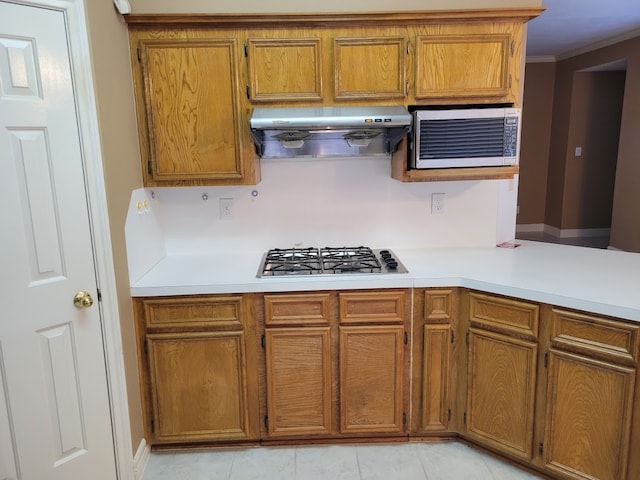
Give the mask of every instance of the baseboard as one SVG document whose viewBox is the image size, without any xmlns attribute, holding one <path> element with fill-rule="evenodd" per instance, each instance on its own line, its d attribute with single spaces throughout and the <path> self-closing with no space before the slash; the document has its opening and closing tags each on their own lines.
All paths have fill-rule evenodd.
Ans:
<svg viewBox="0 0 640 480">
<path fill-rule="evenodd" d="M 135 480 L 141 480 L 150 457 L 151 450 L 149 445 L 147 445 L 144 437 L 140 442 L 140 443 L 133 460 L 134 476 Z"/>
<path fill-rule="evenodd" d="M 581 238 L 605 236 L 610 236 L 610 228 L 569 229 L 561 229 L 545 224 L 518 224 L 516 227 L 516 233 L 526 233 L 539 232 L 550 235 L 557 238 Z"/>
<path fill-rule="evenodd" d="M 539 232 L 543 232 L 544 230 L 545 225 L 543 224 L 517 224 L 516 227 L 516 232 L 520 233 Z"/>
</svg>

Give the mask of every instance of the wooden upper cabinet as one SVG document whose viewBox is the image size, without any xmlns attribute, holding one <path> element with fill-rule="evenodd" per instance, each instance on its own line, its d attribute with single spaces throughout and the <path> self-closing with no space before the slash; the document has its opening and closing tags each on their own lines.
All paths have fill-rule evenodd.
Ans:
<svg viewBox="0 0 640 480">
<path fill-rule="evenodd" d="M 242 104 L 239 76 L 240 55 L 237 35 L 229 31 L 222 35 L 199 31 L 197 35 L 167 30 L 147 35 L 132 31 L 132 42 L 135 46 L 134 54 L 134 80 L 136 88 L 144 182 L 146 186 L 253 184 L 257 179 L 253 150 L 246 126 L 247 120 Z"/>
<path fill-rule="evenodd" d="M 333 39 L 334 53 L 334 100 L 389 100 L 394 99 L 402 101 L 407 93 L 408 84 L 406 79 L 408 39 L 404 36 L 365 36 L 361 37 L 342 37 Z"/>
<path fill-rule="evenodd" d="M 254 38 L 260 32 L 252 32 L 246 44 L 246 53 L 248 61 L 249 79 L 248 93 L 251 101 L 256 103 L 265 102 L 320 102 L 323 98 L 323 88 L 322 73 L 323 63 L 321 41 L 320 37 L 300 38 Z"/>
<path fill-rule="evenodd" d="M 511 22 L 492 22 L 476 24 L 471 23 L 437 26 L 425 28 L 416 36 L 415 55 L 415 97 L 417 101 L 423 100 L 442 101 L 446 103 L 459 101 L 470 102 L 512 102 L 518 104 L 519 92 L 517 87 L 520 76 L 520 65 L 522 25 Z"/>
</svg>

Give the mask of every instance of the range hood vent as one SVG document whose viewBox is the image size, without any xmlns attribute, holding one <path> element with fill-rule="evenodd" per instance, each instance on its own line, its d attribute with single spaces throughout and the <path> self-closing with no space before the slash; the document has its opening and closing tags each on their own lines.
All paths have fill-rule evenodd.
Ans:
<svg viewBox="0 0 640 480">
<path fill-rule="evenodd" d="M 404 106 L 375 106 L 373 107 L 303 107 L 281 108 L 257 108 L 253 110 L 250 120 L 250 127 L 257 154 L 263 158 L 365 156 L 389 155 L 396 150 L 401 140 L 411 131 L 412 117 Z"/>
</svg>

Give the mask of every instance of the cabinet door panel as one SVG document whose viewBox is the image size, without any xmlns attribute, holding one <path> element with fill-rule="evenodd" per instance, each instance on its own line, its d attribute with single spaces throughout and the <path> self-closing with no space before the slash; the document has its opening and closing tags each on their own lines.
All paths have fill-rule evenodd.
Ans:
<svg viewBox="0 0 640 480">
<path fill-rule="evenodd" d="M 403 37 L 360 37 L 356 38 L 334 38 L 334 97 L 339 100 L 360 99 L 381 99 L 404 98 L 406 83 L 406 57 L 407 39 Z"/>
<path fill-rule="evenodd" d="M 248 42 L 248 53 L 251 102 L 298 101 L 322 101 L 322 59 L 320 38 L 284 38 L 262 39 L 251 38 Z"/>
<path fill-rule="evenodd" d="M 426 432 L 448 430 L 449 398 L 450 387 L 449 383 L 451 348 L 451 326 L 447 324 L 429 324 L 424 326 L 424 332 L 423 343 L 424 347 L 423 360 L 423 373 L 424 371 L 422 398 L 422 414 L 421 429 Z"/>
<path fill-rule="evenodd" d="M 245 128 L 240 117 L 241 110 L 238 97 L 237 47 L 235 38 L 225 39 L 193 40 L 141 40 L 140 48 L 144 82 L 150 157 L 147 175 L 152 182 L 200 179 L 223 180 L 241 180 L 243 175 L 242 164 L 241 128 Z"/>
<path fill-rule="evenodd" d="M 400 325 L 399 326 L 340 327 L 340 404 L 341 430 L 342 434 L 357 433 L 402 433 L 404 429 L 403 420 L 403 344 L 404 328 Z"/>
<path fill-rule="evenodd" d="M 213 332 L 209 333 L 147 334 L 152 401 L 153 434 L 158 442 L 194 441 L 224 439 L 246 439 L 248 435 L 248 419 L 244 336 L 242 332 Z"/>
<path fill-rule="evenodd" d="M 635 369 L 622 367 L 564 352 L 552 350 L 549 357 L 548 398 L 543 460 L 546 467 L 569 478 L 580 479 L 618 480 L 626 478 L 626 470 L 629 445 L 628 441 L 631 423 L 635 378 Z"/>
<path fill-rule="evenodd" d="M 268 431 L 270 437 L 301 435 L 327 435 L 331 433 L 331 407 L 332 389 L 330 334 L 329 326 L 320 328 L 270 329 L 266 330 L 266 356 Z"/>
<path fill-rule="evenodd" d="M 537 347 L 535 343 L 515 339 L 485 331 L 471 329 L 469 333 L 469 353 L 467 411 L 467 433 L 489 445 L 527 460 L 531 460 L 532 456 Z"/>
<path fill-rule="evenodd" d="M 419 36 L 417 40 L 416 53 L 416 98 L 452 98 L 485 97 L 503 97 L 509 93 L 510 34 L 459 34 Z"/>
</svg>

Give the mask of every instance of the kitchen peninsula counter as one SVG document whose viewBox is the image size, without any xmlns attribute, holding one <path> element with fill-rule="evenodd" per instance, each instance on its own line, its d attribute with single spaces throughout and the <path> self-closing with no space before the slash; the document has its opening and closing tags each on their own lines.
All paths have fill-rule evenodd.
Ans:
<svg viewBox="0 0 640 480">
<path fill-rule="evenodd" d="M 408 270 L 407 274 L 350 274 L 269 277 L 258 279 L 257 274 L 264 251 L 240 252 L 212 255 L 186 255 L 166 256 L 130 287 L 133 297 L 230 293 L 397 288 L 462 287 L 606 315 L 640 322 L 640 254 L 518 240 L 519 248 L 484 247 L 412 249 L 391 248 Z"/>
</svg>

